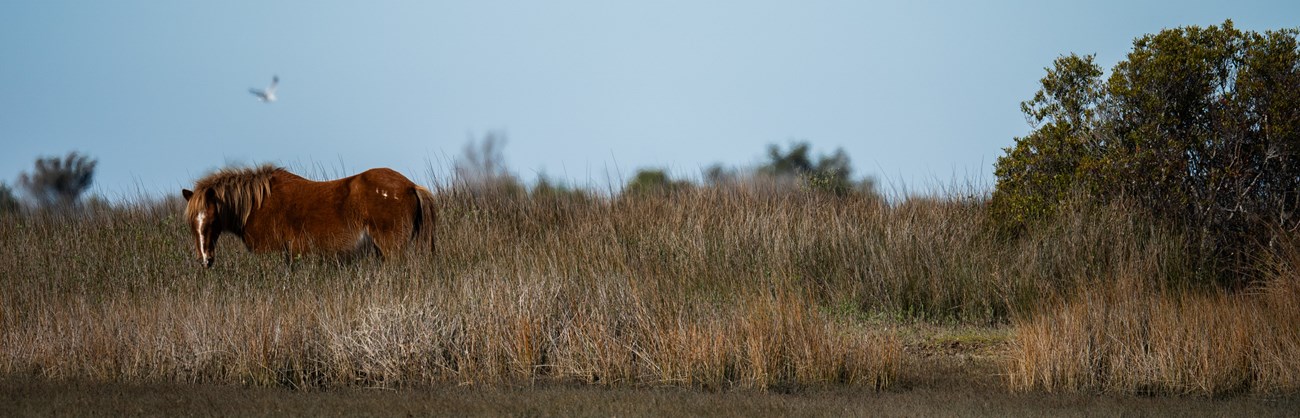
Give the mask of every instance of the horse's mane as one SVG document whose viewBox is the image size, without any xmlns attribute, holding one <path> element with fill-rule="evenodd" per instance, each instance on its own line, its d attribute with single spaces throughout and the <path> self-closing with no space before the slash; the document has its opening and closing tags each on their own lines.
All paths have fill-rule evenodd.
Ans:
<svg viewBox="0 0 1300 418">
<path fill-rule="evenodd" d="M 196 181 L 194 193 L 187 205 L 186 218 L 192 218 L 197 214 L 194 212 L 207 205 L 208 191 L 210 190 L 218 205 L 218 213 L 225 213 L 228 220 L 238 219 L 240 228 L 245 224 L 252 210 L 260 206 L 262 202 L 271 191 L 270 183 L 273 175 L 279 172 L 287 172 L 281 167 L 266 164 L 255 168 L 223 168 Z"/>
</svg>

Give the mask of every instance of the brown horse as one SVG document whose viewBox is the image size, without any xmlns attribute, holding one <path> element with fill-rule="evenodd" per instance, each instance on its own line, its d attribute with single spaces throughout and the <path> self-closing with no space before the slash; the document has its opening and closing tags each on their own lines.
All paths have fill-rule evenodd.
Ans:
<svg viewBox="0 0 1300 418">
<path fill-rule="evenodd" d="M 288 256 L 309 253 L 348 257 L 368 251 L 377 251 L 381 259 L 399 255 L 413 239 L 433 251 L 435 216 L 432 193 L 391 169 L 378 168 L 338 180 L 320 182 L 312 181 L 291 173 L 280 167 L 266 165 L 250 169 L 224 169 L 198 180 L 193 191 L 183 189 L 182 194 L 187 201 L 185 217 L 194 236 L 199 257 L 206 268 L 214 262 L 215 244 L 222 232 L 229 232 L 241 238 L 248 249 L 254 253 L 283 252 Z"/>
</svg>

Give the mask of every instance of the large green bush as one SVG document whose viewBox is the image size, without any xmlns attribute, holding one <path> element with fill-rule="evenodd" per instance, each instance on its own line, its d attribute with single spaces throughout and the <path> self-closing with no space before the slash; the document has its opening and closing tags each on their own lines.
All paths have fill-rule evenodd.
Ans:
<svg viewBox="0 0 1300 418">
<path fill-rule="evenodd" d="M 1016 141 L 996 163 L 997 186 L 992 199 L 992 213 L 1003 229 L 1018 231 L 1054 215 L 1067 196 L 1081 196 L 1106 201 L 1122 197 L 1135 201 L 1157 219 L 1186 230 L 1190 247 L 1219 272 L 1238 272 L 1255 261 L 1254 249 L 1272 244 L 1279 231 L 1294 231 L 1300 224 L 1300 117 L 1300 30 L 1288 29 L 1261 33 L 1237 30 L 1228 20 L 1219 26 L 1168 29 L 1136 39 L 1131 52 L 1113 68 L 1107 80 L 1091 56 L 1070 55 L 1058 58 L 1041 81 L 1041 90 L 1021 107 L 1035 130 Z"/>
</svg>

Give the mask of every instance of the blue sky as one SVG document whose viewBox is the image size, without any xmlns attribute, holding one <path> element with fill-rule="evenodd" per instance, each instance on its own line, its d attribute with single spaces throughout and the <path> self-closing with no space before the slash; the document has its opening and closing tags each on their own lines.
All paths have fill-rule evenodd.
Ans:
<svg viewBox="0 0 1300 418">
<path fill-rule="evenodd" d="M 469 138 L 500 130 L 510 138 L 503 152 L 512 170 L 529 183 L 540 173 L 578 185 L 606 186 L 608 179 L 630 178 L 637 168 L 665 168 L 678 177 L 696 178 L 707 165 L 750 166 L 762 160 L 767 144 L 806 140 L 821 154 L 842 147 L 852 159 L 856 176 L 871 176 L 893 191 L 927 192 L 955 183 L 991 187 L 993 161 L 1030 129 L 1019 109 L 1055 57 L 1067 53 L 1095 54 L 1106 69 L 1122 58 L 1136 37 L 1170 27 L 1217 24 L 1231 18 L 1239 28 L 1258 31 L 1300 26 L 1300 3 L 1288 1 L 1187 2 L 1183 1 L 868 2 L 864 1 L 462 1 L 213 1 L 0 1 L 0 180 L 12 185 L 37 157 L 79 151 L 99 159 L 94 193 L 113 199 L 176 193 L 207 172 L 231 163 L 275 163 L 343 175 L 376 166 L 393 167 L 421 183 L 430 183 L 429 168 L 444 174 Z M 266 85 L 274 73 L 281 77 L 278 103 L 260 104 L 246 90 Z"/>
</svg>

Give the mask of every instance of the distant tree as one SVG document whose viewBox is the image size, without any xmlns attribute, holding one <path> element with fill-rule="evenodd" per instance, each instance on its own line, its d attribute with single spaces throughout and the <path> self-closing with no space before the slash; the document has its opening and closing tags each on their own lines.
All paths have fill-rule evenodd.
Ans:
<svg viewBox="0 0 1300 418">
<path fill-rule="evenodd" d="M 564 183 L 553 180 L 544 173 L 539 174 L 535 183 L 530 192 L 530 197 L 537 198 L 572 199 L 584 200 L 589 197 L 583 189 L 574 187 Z"/>
<path fill-rule="evenodd" d="M 690 183 L 683 181 L 675 181 L 671 179 L 665 170 L 659 169 L 640 169 L 628 184 L 625 190 L 625 193 L 636 195 L 658 194 L 680 190 L 689 187 Z"/>
<path fill-rule="evenodd" d="M 41 208 L 65 210 L 77 207 L 81 196 L 93 183 L 94 171 L 97 161 L 76 152 L 71 152 L 63 158 L 49 157 L 37 159 L 34 171 L 30 173 L 22 173 L 18 183 Z"/>
<path fill-rule="evenodd" d="M 804 175 L 813 171 L 816 168 L 809 155 L 811 146 L 806 142 L 791 143 L 788 151 L 782 152 L 778 145 L 772 143 L 768 148 L 768 162 L 759 169 L 766 174 L 780 176 L 797 176 Z"/>
<path fill-rule="evenodd" d="M 0 214 L 16 212 L 20 207 L 19 202 L 15 196 L 13 190 L 7 184 L 0 182 Z"/>
<path fill-rule="evenodd" d="M 840 148 L 830 155 L 821 155 L 814 161 L 810 154 L 811 146 L 806 142 L 791 143 L 789 150 L 782 152 L 779 146 L 773 144 L 768 147 L 768 162 L 759 168 L 759 173 L 780 178 L 792 178 L 799 179 L 812 189 L 842 195 L 852 190 L 854 186 L 850 177 L 852 170 L 848 155 Z"/>
<path fill-rule="evenodd" d="M 516 177 L 508 170 L 503 153 L 503 149 L 507 141 L 505 133 L 495 131 L 485 134 L 482 139 L 477 141 L 472 138 L 465 144 L 461 157 L 454 162 L 455 180 L 456 184 L 477 193 L 491 192 L 496 193 L 518 193 L 523 191 L 523 187 L 519 183 Z"/>
<path fill-rule="evenodd" d="M 735 183 L 739 177 L 737 170 L 726 167 L 720 163 L 716 163 L 707 167 L 703 171 L 704 183 L 709 186 L 716 187 Z"/>
</svg>

